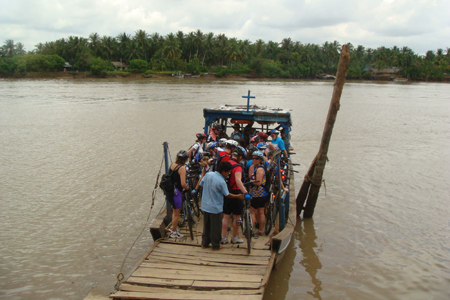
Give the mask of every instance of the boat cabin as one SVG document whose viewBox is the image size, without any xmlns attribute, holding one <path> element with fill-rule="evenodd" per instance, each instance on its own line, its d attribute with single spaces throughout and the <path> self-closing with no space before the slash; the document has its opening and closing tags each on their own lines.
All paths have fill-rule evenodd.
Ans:
<svg viewBox="0 0 450 300">
<path fill-rule="evenodd" d="M 246 125 L 251 125 L 256 129 L 268 133 L 271 129 L 284 130 L 285 134 L 284 141 L 287 149 L 289 149 L 289 134 L 291 130 L 292 122 L 289 110 L 278 108 L 271 108 L 264 106 L 250 105 L 250 98 L 255 98 L 254 96 L 250 96 L 250 90 L 247 96 L 243 96 L 243 98 L 248 98 L 247 105 L 229 105 L 225 104 L 215 108 L 204 108 L 203 113 L 205 120 L 205 125 L 204 130 L 205 134 L 209 134 L 212 124 L 216 123 L 221 124 L 225 131 L 227 127 L 230 128 L 235 124 L 239 124 L 243 132 Z"/>
</svg>

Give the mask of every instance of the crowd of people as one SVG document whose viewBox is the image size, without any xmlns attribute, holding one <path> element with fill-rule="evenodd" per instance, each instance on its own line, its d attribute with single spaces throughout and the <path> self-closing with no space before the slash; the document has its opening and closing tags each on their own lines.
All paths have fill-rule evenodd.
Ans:
<svg viewBox="0 0 450 300">
<path fill-rule="evenodd" d="M 200 189 L 202 193 L 201 209 L 203 213 L 203 227 L 202 248 L 210 247 L 214 250 L 218 250 L 228 243 L 237 244 L 245 242 L 239 237 L 240 216 L 244 208 L 244 200 L 250 200 L 250 210 L 253 224 L 259 224 L 255 231 L 255 238 L 264 234 L 265 216 L 265 207 L 269 201 L 270 194 L 266 186 L 268 169 L 270 165 L 271 154 L 279 149 L 287 158 L 288 154 L 284 142 L 284 130 L 273 129 L 268 132 L 258 131 L 250 124 L 242 128 L 238 123 L 232 126 L 233 131 L 228 137 L 225 126 L 212 123 L 209 136 L 203 133 L 197 133 L 195 143 L 187 150 L 182 150 L 178 152 L 176 160 L 170 167 L 175 188 L 173 203 L 172 227 L 170 229 L 170 238 L 183 238 L 177 227 L 182 203 L 182 192 L 197 193 Z M 187 168 L 198 164 L 202 171 L 196 187 L 188 187 L 186 183 Z M 228 229 L 232 218 L 231 239 L 228 238 Z M 245 182 L 252 181 L 251 185 Z M 283 185 L 283 189 L 287 190 Z"/>
</svg>

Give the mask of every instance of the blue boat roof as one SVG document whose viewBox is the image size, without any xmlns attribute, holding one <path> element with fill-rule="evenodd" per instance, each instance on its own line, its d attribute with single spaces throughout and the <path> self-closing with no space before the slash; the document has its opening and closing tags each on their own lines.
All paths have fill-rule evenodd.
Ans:
<svg viewBox="0 0 450 300">
<path fill-rule="evenodd" d="M 222 105 L 215 108 L 204 108 L 204 117 L 207 123 L 211 123 L 207 121 L 211 121 L 218 118 L 228 118 L 240 120 L 249 120 L 259 122 L 270 122 L 287 123 L 291 124 L 291 116 L 289 110 L 285 109 L 277 108 L 272 108 L 254 105 L 249 105 L 247 108 L 247 105 Z"/>
</svg>

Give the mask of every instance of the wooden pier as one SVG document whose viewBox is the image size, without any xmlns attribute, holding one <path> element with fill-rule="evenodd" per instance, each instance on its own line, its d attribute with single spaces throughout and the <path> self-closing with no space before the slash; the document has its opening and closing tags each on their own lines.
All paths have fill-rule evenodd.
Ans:
<svg viewBox="0 0 450 300">
<path fill-rule="evenodd" d="M 180 232 L 185 236 L 181 239 L 172 239 L 166 238 L 166 227 L 162 221 L 165 215 L 165 209 L 153 220 L 151 227 L 153 237 L 161 233 L 161 236 L 144 256 L 133 271 L 120 285 L 117 292 L 110 295 L 110 298 L 119 299 L 176 299 L 261 300 L 275 264 L 280 261 L 291 238 L 296 223 L 295 194 L 295 187 L 292 179 L 290 186 L 291 191 L 289 199 L 290 207 L 289 216 L 285 229 L 276 235 L 264 236 L 252 240 L 252 249 L 250 255 L 247 254 L 246 243 L 240 244 L 226 244 L 222 250 L 214 251 L 210 248 L 201 249 L 201 238 L 203 226 L 202 216 L 196 222 L 194 229 L 194 239 L 192 240 L 186 227 L 180 228 Z"/>
</svg>

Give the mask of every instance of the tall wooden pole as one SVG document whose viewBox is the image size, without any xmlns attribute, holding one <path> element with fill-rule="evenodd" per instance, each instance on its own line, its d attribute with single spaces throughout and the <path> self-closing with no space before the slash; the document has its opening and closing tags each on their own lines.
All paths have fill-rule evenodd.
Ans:
<svg viewBox="0 0 450 300">
<path fill-rule="evenodd" d="M 332 132 L 338 111 L 340 107 L 340 100 L 348 69 L 350 57 L 348 50 L 348 44 L 342 46 L 342 48 L 332 96 L 327 118 L 324 129 L 319 151 L 312 163 L 306 175 L 303 183 L 296 200 L 298 217 L 300 216 L 301 210 L 304 210 L 303 218 L 311 218 L 313 215 L 318 196 L 322 182 L 323 175 L 327 159 L 327 155 Z M 306 204 L 303 208 L 305 201 L 306 199 Z"/>
</svg>

